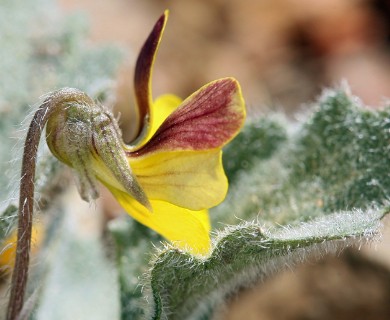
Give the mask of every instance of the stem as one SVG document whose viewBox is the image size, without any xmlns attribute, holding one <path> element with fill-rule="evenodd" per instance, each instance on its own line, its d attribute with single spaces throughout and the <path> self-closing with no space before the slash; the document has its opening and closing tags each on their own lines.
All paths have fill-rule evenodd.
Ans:
<svg viewBox="0 0 390 320">
<path fill-rule="evenodd" d="M 19 201 L 18 223 L 16 257 L 14 269 L 12 276 L 11 290 L 7 313 L 7 320 L 16 320 L 22 310 L 28 277 L 28 271 L 30 256 L 31 237 L 34 203 L 34 184 L 37 155 L 38 146 L 43 129 L 48 119 L 58 108 L 63 107 L 70 103 L 80 103 L 93 101 L 88 96 L 76 89 L 65 88 L 52 93 L 43 103 L 36 112 L 30 124 L 25 143 L 22 164 Z"/>
</svg>

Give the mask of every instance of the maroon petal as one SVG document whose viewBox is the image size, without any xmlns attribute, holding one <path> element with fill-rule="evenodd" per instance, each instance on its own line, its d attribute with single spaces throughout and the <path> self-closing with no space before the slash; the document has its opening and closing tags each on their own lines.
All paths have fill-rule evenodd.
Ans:
<svg viewBox="0 0 390 320">
<path fill-rule="evenodd" d="M 165 11 L 163 15 L 159 18 L 149 36 L 143 46 L 140 52 L 136 63 L 134 79 L 134 84 L 136 100 L 139 112 L 139 130 L 137 136 L 139 136 L 142 131 L 144 125 L 148 125 L 149 118 L 148 117 L 152 103 L 151 84 L 151 77 L 152 69 L 156 54 L 166 23 L 168 16 L 168 11 Z"/>
</svg>

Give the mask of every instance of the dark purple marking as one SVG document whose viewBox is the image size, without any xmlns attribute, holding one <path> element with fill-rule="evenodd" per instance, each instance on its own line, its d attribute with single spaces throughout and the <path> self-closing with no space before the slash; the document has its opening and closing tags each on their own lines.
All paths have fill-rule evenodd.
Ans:
<svg viewBox="0 0 390 320">
<path fill-rule="evenodd" d="M 153 61 L 157 51 L 158 45 L 162 36 L 162 32 L 168 16 L 164 13 L 158 20 L 142 48 L 138 56 L 135 69 L 134 82 L 135 95 L 139 113 L 139 130 L 136 137 L 138 137 L 142 130 L 142 128 L 145 123 L 145 117 L 150 113 L 149 98 L 150 89 L 149 85 L 151 76 Z"/>
</svg>

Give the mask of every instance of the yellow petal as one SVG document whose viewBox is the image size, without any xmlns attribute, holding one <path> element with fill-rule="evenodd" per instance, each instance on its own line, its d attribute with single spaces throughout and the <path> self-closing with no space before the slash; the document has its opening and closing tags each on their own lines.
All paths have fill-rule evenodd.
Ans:
<svg viewBox="0 0 390 320">
<path fill-rule="evenodd" d="M 0 247 L 0 272 L 8 272 L 12 270 L 14 266 L 16 254 L 17 236 L 17 229 L 15 229 L 3 242 Z M 31 240 L 31 254 L 35 255 L 40 247 L 44 237 L 44 229 L 42 223 L 34 223 L 32 227 Z"/>
<path fill-rule="evenodd" d="M 151 213 L 127 194 L 111 187 L 110 190 L 124 209 L 137 221 L 154 230 L 173 243 L 177 247 L 193 254 L 206 255 L 210 252 L 210 239 L 209 235 L 210 227 L 209 219 L 207 210 L 193 211 L 173 205 L 164 201 L 154 200 L 150 201 L 153 209 L 153 213 Z"/>
<path fill-rule="evenodd" d="M 180 98 L 175 95 L 171 94 L 164 94 L 166 95 L 159 96 L 154 102 L 151 108 L 150 130 L 146 139 L 146 141 L 150 139 L 160 126 L 171 113 L 179 106 L 182 101 Z"/>
<path fill-rule="evenodd" d="M 135 158 L 129 158 L 130 165 L 142 188 L 150 199 L 154 199 L 167 201 L 173 204 L 193 210 L 198 210 L 207 209 L 221 203 L 225 197 L 228 187 L 227 179 L 223 170 L 221 156 L 222 152 L 217 149 L 205 151 L 188 151 L 166 152 L 156 153 Z"/>
</svg>

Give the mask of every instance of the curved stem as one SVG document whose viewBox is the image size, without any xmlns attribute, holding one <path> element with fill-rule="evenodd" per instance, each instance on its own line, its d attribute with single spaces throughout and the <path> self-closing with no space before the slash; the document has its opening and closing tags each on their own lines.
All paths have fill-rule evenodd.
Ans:
<svg viewBox="0 0 390 320">
<path fill-rule="evenodd" d="M 76 89 L 65 88 L 52 93 L 43 103 L 36 112 L 30 124 L 25 142 L 21 173 L 18 220 L 17 242 L 15 266 L 12 276 L 11 290 L 7 313 L 7 320 L 17 320 L 23 306 L 28 276 L 28 271 L 30 256 L 31 237 L 34 203 L 34 183 L 38 146 L 43 129 L 47 121 L 56 109 L 69 103 L 74 102 L 78 103 L 92 100 L 82 92 Z"/>
</svg>

